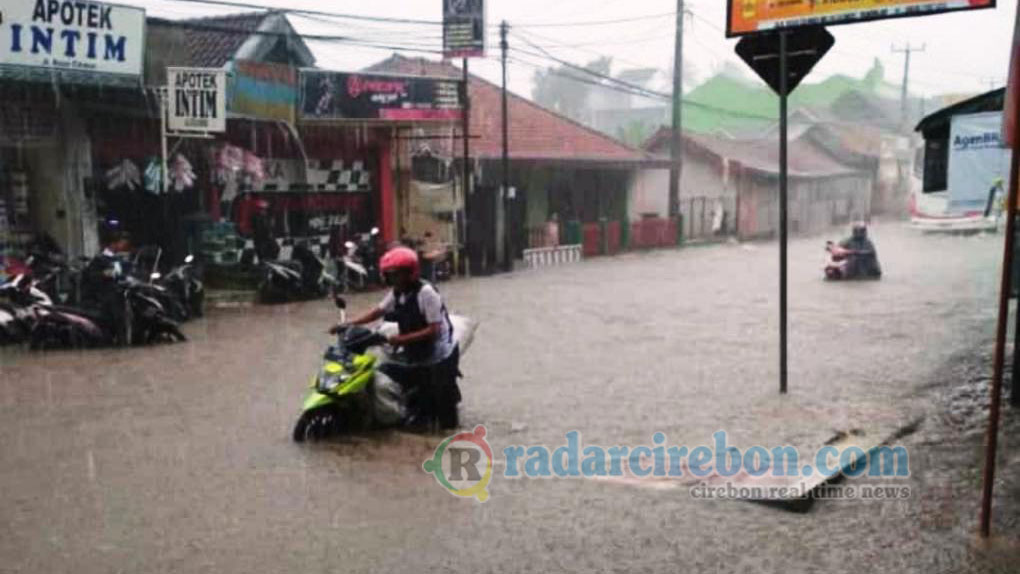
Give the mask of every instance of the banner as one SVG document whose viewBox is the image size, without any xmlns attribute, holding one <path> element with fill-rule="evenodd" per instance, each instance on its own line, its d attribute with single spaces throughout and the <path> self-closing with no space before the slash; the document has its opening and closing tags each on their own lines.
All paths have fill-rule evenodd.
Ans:
<svg viewBox="0 0 1020 574">
<path fill-rule="evenodd" d="M 280 120 L 291 123 L 295 122 L 296 108 L 298 97 L 298 74 L 295 68 L 281 64 L 265 63 L 243 60 L 237 60 L 234 64 L 234 76 L 231 85 L 229 108 L 233 112 L 262 119 Z"/>
<path fill-rule="evenodd" d="M 309 71 L 302 70 L 301 75 L 301 115 L 303 119 L 333 119 L 408 121 L 426 121 L 430 120 L 453 121 L 461 118 L 459 81 L 436 78 L 371 74 Z"/>
<path fill-rule="evenodd" d="M 186 68 L 168 67 L 168 127 L 171 131 L 226 132 L 226 73 L 223 69 L 209 68 Z"/>
<path fill-rule="evenodd" d="M 13 66 L 140 76 L 143 69 L 145 14 L 144 9 L 82 0 L 0 0 L 0 66 Z"/>
<path fill-rule="evenodd" d="M 783 0 L 728 0 L 727 36 L 731 37 L 780 28 L 842 24 L 889 18 L 917 16 L 953 11 L 994 8 L 997 0 Z"/>
<path fill-rule="evenodd" d="M 486 19 L 485 0 L 443 0 L 443 53 L 445 59 L 485 57 Z"/>
<path fill-rule="evenodd" d="M 986 113 L 953 116 L 951 125 L 948 185 L 949 199 L 947 212 L 955 214 L 984 211 L 992 188 L 1003 184 L 1008 178 L 1010 161 L 1009 150 L 1003 147 L 1001 138 L 1002 112 L 988 112 Z"/>
</svg>

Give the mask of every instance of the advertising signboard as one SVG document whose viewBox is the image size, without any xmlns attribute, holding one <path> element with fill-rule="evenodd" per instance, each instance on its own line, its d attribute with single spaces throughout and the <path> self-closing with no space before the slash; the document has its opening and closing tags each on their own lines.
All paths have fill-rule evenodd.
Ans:
<svg viewBox="0 0 1020 574">
<path fill-rule="evenodd" d="M 486 16 L 484 0 L 443 0 L 443 50 L 444 58 L 458 58 L 485 57 L 485 38 Z"/>
<path fill-rule="evenodd" d="M 461 108 L 459 83 L 454 80 L 439 78 L 376 74 L 329 72 L 302 70 L 301 75 L 301 115 L 303 119 L 315 119 L 334 120 L 343 119 L 366 120 L 415 121 L 439 120 L 444 121 L 460 120 Z"/>
<path fill-rule="evenodd" d="M 1009 177 L 1010 151 L 1004 147 L 1001 139 L 1003 115 L 1000 111 L 954 116 L 951 123 L 948 190 L 949 200 L 948 211 L 953 213 L 983 212 L 988 202 L 989 190 Z"/>
<path fill-rule="evenodd" d="M 224 132 L 226 128 L 226 71 L 218 68 L 184 68 L 168 67 L 167 71 L 168 75 L 168 126 L 170 130 L 181 132 Z"/>
<path fill-rule="evenodd" d="M 142 75 L 145 37 L 145 11 L 140 8 L 108 4 L 83 0 L 0 0 L 0 66 L 38 68 L 135 76 Z"/>
<path fill-rule="evenodd" d="M 753 0 L 728 0 L 727 36 L 732 37 L 775 29 L 805 26 L 824 26 L 890 18 L 917 16 L 964 10 L 994 8 L 997 0 Z"/>
<path fill-rule="evenodd" d="M 294 123 L 298 97 L 298 73 L 295 68 L 281 64 L 257 62 L 237 59 L 234 63 L 234 73 L 230 92 L 229 111 L 262 119 L 271 119 Z"/>
</svg>

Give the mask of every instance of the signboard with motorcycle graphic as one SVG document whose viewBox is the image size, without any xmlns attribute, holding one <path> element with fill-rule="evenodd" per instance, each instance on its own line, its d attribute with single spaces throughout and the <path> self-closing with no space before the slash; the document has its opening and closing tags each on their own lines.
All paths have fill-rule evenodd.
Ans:
<svg viewBox="0 0 1020 574">
<path fill-rule="evenodd" d="M 0 67 L 15 67 L 57 69 L 63 71 L 138 76 L 142 74 L 145 37 L 145 10 L 138 8 L 81 0 L 0 0 Z"/>
<path fill-rule="evenodd" d="M 320 120 L 456 121 L 461 119 L 460 87 L 457 81 L 441 78 L 372 74 L 331 72 L 303 70 L 301 74 L 301 117 L 307 120 Z"/>
<path fill-rule="evenodd" d="M 890 18 L 918 16 L 956 11 L 991 8 L 996 7 L 996 0 L 787 0 L 780 2 L 773 0 L 728 0 L 727 36 L 732 37 L 782 28 L 835 25 Z"/>
</svg>

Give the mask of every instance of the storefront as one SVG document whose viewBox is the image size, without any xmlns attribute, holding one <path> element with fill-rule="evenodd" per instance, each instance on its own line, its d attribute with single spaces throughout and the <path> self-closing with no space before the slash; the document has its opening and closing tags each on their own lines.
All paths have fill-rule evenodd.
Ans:
<svg viewBox="0 0 1020 574">
<path fill-rule="evenodd" d="M 100 244 L 96 191 L 97 177 L 92 155 L 94 137 L 89 128 L 87 106 L 110 106 L 123 99 L 133 99 L 140 93 L 145 33 L 144 11 L 137 8 L 100 4 L 86 5 L 52 2 L 37 10 L 34 3 L 0 0 L 0 33 L 11 40 L 0 45 L 0 256 L 24 256 L 28 243 L 45 236 L 70 256 L 88 256 L 97 252 Z M 57 16 L 66 4 L 70 10 L 86 9 L 85 17 L 65 19 Z"/>
</svg>

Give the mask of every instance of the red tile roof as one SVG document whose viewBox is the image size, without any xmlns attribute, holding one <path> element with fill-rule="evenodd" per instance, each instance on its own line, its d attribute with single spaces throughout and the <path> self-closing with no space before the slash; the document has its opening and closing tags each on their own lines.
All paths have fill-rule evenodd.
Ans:
<svg viewBox="0 0 1020 574">
<path fill-rule="evenodd" d="M 542 107 L 532 101 L 511 93 L 508 102 L 510 123 L 509 144 L 509 158 L 516 160 L 558 160 L 608 162 L 642 162 L 649 159 L 646 154 L 615 139 Z M 501 157 L 502 151 L 501 87 L 472 74 L 469 86 L 471 101 L 471 133 L 480 137 L 471 141 L 472 156 L 489 159 Z M 447 63 L 395 55 L 364 70 L 370 72 L 437 77 L 462 78 L 462 70 Z"/>
</svg>

